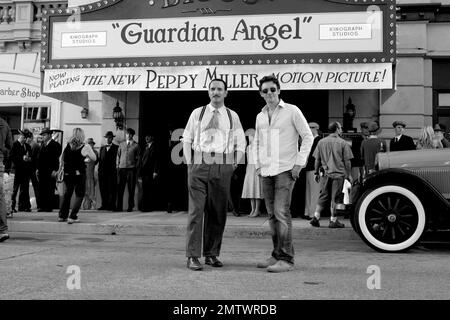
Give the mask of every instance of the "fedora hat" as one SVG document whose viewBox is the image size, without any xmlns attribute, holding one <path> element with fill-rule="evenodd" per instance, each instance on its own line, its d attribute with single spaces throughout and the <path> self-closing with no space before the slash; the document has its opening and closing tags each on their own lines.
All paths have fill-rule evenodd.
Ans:
<svg viewBox="0 0 450 320">
<path fill-rule="evenodd" d="M 106 138 L 107 137 L 113 137 L 114 139 L 115 136 L 112 131 L 107 131 L 104 137 Z"/>
<path fill-rule="evenodd" d="M 94 145 L 97 143 L 95 143 L 93 138 L 88 138 L 87 140 L 87 144 L 91 144 Z"/>
<path fill-rule="evenodd" d="M 29 138 L 33 137 L 33 135 L 31 131 L 27 129 L 21 130 L 19 129 L 18 131 L 21 136 L 22 134 L 25 138 Z"/>
<path fill-rule="evenodd" d="M 40 135 L 49 134 L 51 135 L 53 132 L 54 131 L 49 128 L 43 128 L 40 134 Z"/>
</svg>

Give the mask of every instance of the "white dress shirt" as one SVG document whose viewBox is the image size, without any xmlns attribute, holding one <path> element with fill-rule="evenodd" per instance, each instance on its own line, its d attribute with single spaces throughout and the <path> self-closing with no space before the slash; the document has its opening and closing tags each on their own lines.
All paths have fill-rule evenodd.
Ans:
<svg viewBox="0 0 450 320">
<path fill-rule="evenodd" d="M 281 99 L 279 104 L 276 108 L 269 124 L 268 109 L 267 104 L 257 116 L 256 123 L 255 141 L 256 149 L 256 169 L 261 169 L 261 176 L 274 176 L 286 171 L 293 169 L 294 165 L 305 166 L 314 140 L 313 135 L 307 121 L 298 107 L 284 102 Z M 299 135 L 302 139 L 301 147 L 299 151 Z"/>
<path fill-rule="evenodd" d="M 222 153 L 232 153 L 235 151 L 240 151 L 244 154 L 246 145 L 245 136 L 239 117 L 236 112 L 230 109 L 233 124 L 233 128 L 230 133 L 230 120 L 225 106 L 218 108 L 219 129 L 211 129 L 205 130 L 211 119 L 212 119 L 215 108 L 210 104 L 206 108 L 201 123 L 199 121 L 201 112 L 203 107 L 195 109 L 191 114 L 183 134 L 183 143 L 192 143 L 192 149 L 196 151 Z"/>
</svg>

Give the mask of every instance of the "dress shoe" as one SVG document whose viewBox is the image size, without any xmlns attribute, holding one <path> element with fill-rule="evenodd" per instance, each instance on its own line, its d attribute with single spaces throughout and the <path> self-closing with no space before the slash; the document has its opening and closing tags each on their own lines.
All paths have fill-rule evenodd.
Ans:
<svg viewBox="0 0 450 320">
<path fill-rule="evenodd" d="M 76 219 L 69 218 L 67 221 L 68 224 L 79 223 L 80 223 L 80 221 L 77 217 Z"/>
<path fill-rule="evenodd" d="M 10 238 L 8 234 L 5 233 L 1 233 L 0 236 L 0 242 L 3 242 Z"/>
<path fill-rule="evenodd" d="M 310 222 L 311 226 L 316 227 L 320 227 L 320 225 L 319 220 L 315 217 L 313 217 L 311 221 L 310 219 Z"/>
<path fill-rule="evenodd" d="M 276 264 L 267 267 L 267 271 L 270 272 L 274 273 L 278 273 L 290 271 L 294 269 L 294 265 L 283 260 L 279 260 Z"/>
<path fill-rule="evenodd" d="M 210 256 L 205 258 L 205 264 L 210 265 L 213 267 L 223 267 L 223 263 L 214 256 Z"/>
<path fill-rule="evenodd" d="M 265 261 L 257 263 L 257 268 L 266 268 L 275 264 L 279 261 L 272 256 Z"/>
<path fill-rule="evenodd" d="M 344 224 L 339 222 L 339 221 L 336 220 L 335 222 L 331 221 L 330 220 L 329 227 L 330 228 L 344 228 L 345 226 Z"/>
<path fill-rule="evenodd" d="M 190 270 L 198 271 L 203 269 L 203 267 L 200 262 L 198 258 L 196 257 L 189 257 L 187 261 L 187 268 L 192 269 Z"/>
</svg>

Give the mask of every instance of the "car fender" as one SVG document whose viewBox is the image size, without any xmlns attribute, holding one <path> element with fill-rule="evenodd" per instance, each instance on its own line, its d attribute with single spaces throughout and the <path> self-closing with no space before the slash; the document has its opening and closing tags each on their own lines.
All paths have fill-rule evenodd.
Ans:
<svg viewBox="0 0 450 320">
<path fill-rule="evenodd" d="M 415 193 L 419 198 L 423 204 L 426 212 L 428 226 L 432 228 L 444 226 L 450 224 L 450 203 L 432 184 L 423 178 L 412 172 L 404 169 L 396 168 L 391 168 L 378 171 L 371 174 L 364 179 L 360 194 L 364 193 L 366 190 L 375 188 L 379 186 L 391 184 L 404 186 Z"/>
</svg>

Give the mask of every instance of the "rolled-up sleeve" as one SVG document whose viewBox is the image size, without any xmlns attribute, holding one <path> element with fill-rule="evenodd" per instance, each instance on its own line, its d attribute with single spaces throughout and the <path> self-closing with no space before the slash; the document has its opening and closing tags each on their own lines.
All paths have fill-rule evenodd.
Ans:
<svg viewBox="0 0 450 320">
<path fill-rule="evenodd" d="M 191 114 L 189 118 L 188 122 L 185 128 L 183 133 L 182 140 L 185 143 L 194 143 L 195 133 L 196 110 L 194 110 Z"/>
<path fill-rule="evenodd" d="M 310 128 L 309 127 L 308 123 L 299 108 L 294 109 L 294 125 L 302 140 L 301 146 L 297 156 L 295 164 L 303 167 L 306 165 L 308 158 L 310 152 L 314 141 L 314 138 Z"/>
</svg>

